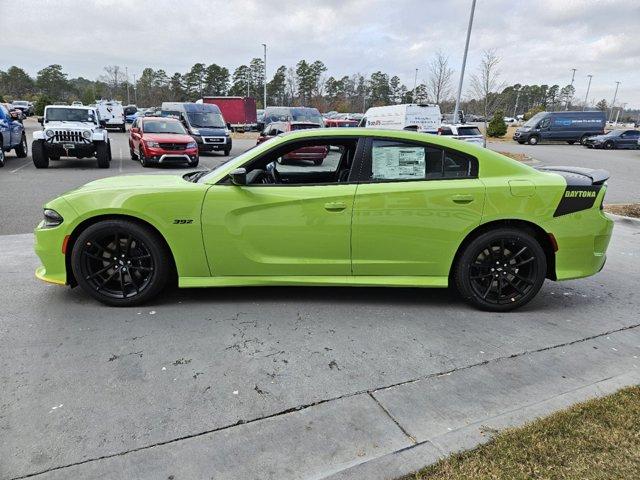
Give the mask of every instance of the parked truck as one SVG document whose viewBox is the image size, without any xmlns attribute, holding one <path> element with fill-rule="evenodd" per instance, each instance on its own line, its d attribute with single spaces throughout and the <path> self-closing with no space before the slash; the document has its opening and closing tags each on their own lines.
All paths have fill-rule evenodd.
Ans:
<svg viewBox="0 0 640 480">
<path fill-rule="evenodd" d="M 257 128 L 257 114 L 256 103 L 254 99 L 250 97 L 236 97 L 214 96 L 206 96 L 201 101 L 196 103 L 216 104 L 220 109 L 223 116 L 233 131 L 246 131 Z"/>
</svg>

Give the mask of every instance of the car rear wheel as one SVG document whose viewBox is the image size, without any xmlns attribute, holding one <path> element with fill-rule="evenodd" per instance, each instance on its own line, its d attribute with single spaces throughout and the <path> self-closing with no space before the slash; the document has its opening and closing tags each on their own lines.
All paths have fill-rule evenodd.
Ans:
<svg viewBox="0 0 640 480">
<path fill-rule="evenodd" d="M 139 159 L 138 155 L 135 152 L 130 142 L 129 146 L 130 148 L 130 156 L 131 160 L 135 160 L 134 161 Z"/>
<path fill-rule="evenodd" d="M 127 220 L 105 220 L 92 225 L 82 232 L 74 244 L 71 256 L 72 269 L 76 280 L 83 290 L 96 299 L 106 304 L 114 306 L 131 306 L 146 302 L 158 294 L 165 286 L 171 275 L 171 262 L 169 254 L 161 239 L 149 228 Z"/>
<path fill-rule="evenodd" d="M 15 152 L 17 157 L 20 158 L 26 158 L 28 154 L 28 146 L 27 142 L 26 135 L 23 133 L 20 144 L 15 148 Z"/>
<path fill-rule="evenodd" d="M 609 140 L 610 141 L 605 142 L 603 146 L 605 149 L 609 149 L 610 150 L 615 148 L 615 145 L 613 141 Z"/>
<path fill-rule="evenodd" d="M 44 168 L 48 168 L 49 164 L 49 160 L 43 140 L 35 140 L 32 144 L 32 156 L 33 162 L 35 167 L 39 169 Z"/>
<path fill-rule="evenodd" d="M 1 142 L 0 144 L 0 168 L 5 166 L 5 160 L 6 159 L 4 150 L 3 149 Z"/>
<path fill-rule="evenodd" d="M 537 136 L 533 135 L 528 139 L 528 143 L 531 145 L 535 145 L 538 144 L 539 140 L 539 139 Z"/>
<path fill-rule="evenodd" d="M 456 263 L 453 273 L 455 284 L 465 301 L 483 310 L 496 311 L 509 311 L 528 303 L 537 293 L 541 287 L 546 276 L 546 257 L 542 248 L 533 236 L 522 230 L 511 228 L 500 228 L 477 236 L 467 245 Z"/>
<path fill-rule="evenodd" d="M 229 156 L 230 152 L 230 149 L 225 149 L 224 152 L 224 156 Z"/>
<path fill-rule="evenodd" d="M 568 144 L 571 145 L 575 144 L 575 140 L 571 140 L 567 141 Z"/>
<path fill-rule="evenodd" d="M 147 168 L 151 166 L 150 165 L 144 154 L 143 150 L 141 148 L 138 155 L 140 163 L 143 168 Z"/>
<path fill-rule="evenodd" d="M 580 138 L 580 144 L 585 145 L 587 140 L 589 137 L 589 135 L 585 134 Z"/>
</svg>

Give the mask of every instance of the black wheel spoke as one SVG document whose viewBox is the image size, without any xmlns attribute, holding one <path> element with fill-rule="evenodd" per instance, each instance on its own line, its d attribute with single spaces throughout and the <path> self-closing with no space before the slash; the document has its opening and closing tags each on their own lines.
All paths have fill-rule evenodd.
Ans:
<svg viewBox="0 0 640 480">
<path fill-rule="evenodd" d="M 528 285 L 533 285 L 533 281 L 530 280 L 522 277 L 517 274 L 513 274 L 514 277 L 523 282 L 527 284 Z"/>
<path fill-rule="evenodd" d="M 515 267 L 519 267 L 527 264 L 535 260 L 535 257 L 529 257 L 529 258 L 513 265 Z"/>
<path fill-rule="evenodd" d="M 106 279 L 98 285 L 97 290 L 99 290 L 103 288 L 107 283 L 113 279 L 118 272 L 119 271 L 114 269 L 114 271 L 109 275 L 107 279 Z"/>
<path fill-rule="evenodd" d="M 483 299 L 486 299 L 492 288 L 493 284 L 493 280 L 490 280 L 488 284 L 488 286 L 486 290 L 482 296 Z"/>
<path fill-rule="evenodd" d="M 105 267 L 97 271 L 92 273 L 84 278 L 88 280 L 95 277 L 100 275 L 115 266 L 115 262 L 111 263 Z"/>
<path fill-rule="evenodd" d="M 96 242 L 92 242 L 92 245 L 96 247 L 102 251 L 109 253 L 113 255 L 115 255 L 118 253 L 113 250 L 107 247 L 103 247 L 103 246 Z"/>
<path fill-rule="evenodd" d="M 486 273 L 488 274 L 483 274 L 471 276 L 470 278 L 473 279 L 477 279 L 489 277 L 493 276 L 493 274 L 491 273 Z"/>
<path fill-rule="evenodd" d="M 122 294 L 122 298 L 125 298 L 126 296 L 126 288 L 124 280 L 124 273 L 122 269 L 120 269 L 119 273 L 119 277 L 121 288 Z"/>
</svg>

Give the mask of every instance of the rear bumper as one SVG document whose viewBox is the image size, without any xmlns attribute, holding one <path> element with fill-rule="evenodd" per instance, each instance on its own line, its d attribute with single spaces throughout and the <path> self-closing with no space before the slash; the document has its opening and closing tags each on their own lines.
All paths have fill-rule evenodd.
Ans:
<svg viewBox="0 0 640 480">
<path fill-rule="evenodd" d="M 545 226 L 548 232 L 553 233 L 558 245 L 558 250 L 555 255 L 556 275 L 557 280 L 566 280 L 590 276 L 599 272 L 603 267 L 606 261 L 606 252 L 612 233 L 614 222 L 606 216 L 603 211 L 596 207 L 555 218 Z"/>
</svg>

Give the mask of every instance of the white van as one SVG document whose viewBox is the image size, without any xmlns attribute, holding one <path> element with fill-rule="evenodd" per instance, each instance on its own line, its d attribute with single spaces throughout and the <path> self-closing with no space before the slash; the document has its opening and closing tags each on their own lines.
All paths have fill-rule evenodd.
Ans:
<svg viewBox="0 0 640 480">
<path fill-rule="evenodd" d="M 397 130 L 410 130 L 419 132 L 436 134 L 441 123 L 441 115 L 440 106 L 433 104 L 401 104 L 378 107 L 372 107 L 368 109 L 360 125 L 367 128 Z"/>
<path fill-rule="evenodd" d="M 121 132 L 126 132 L 124 109 L 121 102 L 113 100 L 103 100 L 96 102 L 95 106 L 100 119 L 106 121 L 106 128 L 118 128 Z"/>
</svg>

